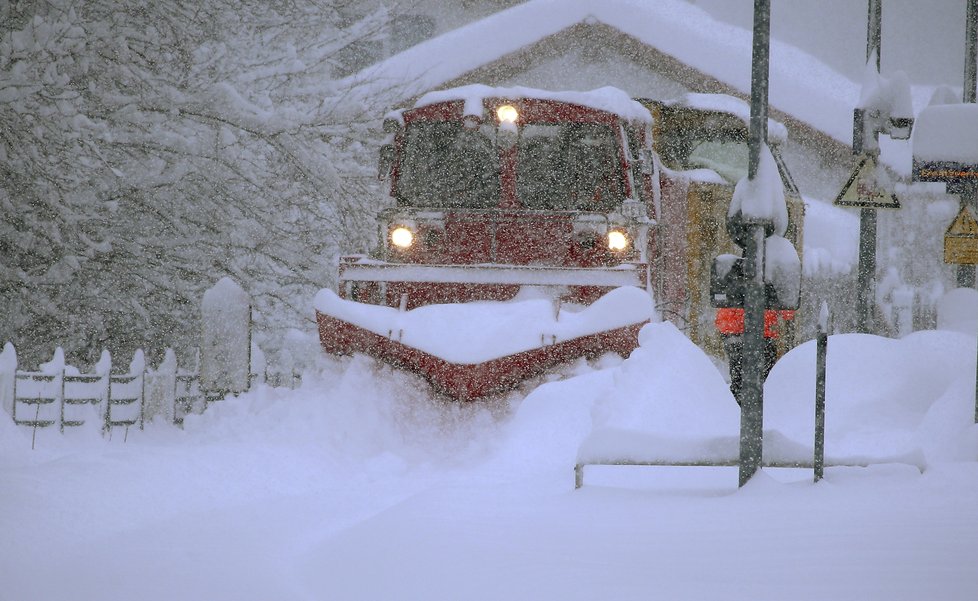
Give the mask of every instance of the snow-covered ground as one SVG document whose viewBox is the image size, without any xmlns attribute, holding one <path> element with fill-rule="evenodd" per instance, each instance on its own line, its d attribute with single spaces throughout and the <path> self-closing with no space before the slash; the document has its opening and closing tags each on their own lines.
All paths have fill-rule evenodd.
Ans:
<svg viewBox="0 0 978 601">
<path fill-rule="evenodd" d="M 487 403 L 460 405 L 432 398 L 419 379 L 360 358 L 323 361 L 296 391 L 264 387 L 214 405 L 179 429 L 159 423 L 105 440 L 95 431 L 39 431 L 33 452 L 30 432 L 0 418 L 0 599 L 6 600 L 605 599 L 978 599 L 978 426 L 974 426 L 975 338 L 962 318 L 978 305 L 967 291 L 946 305 L 942 331 L 919 332 L 898 340 L 850 334 L 830 338 L 826 455 L 872 462 L 870 467 L 830 467 L 823 482 L 813 484 L 809 470 L 764 471 L 739 490 L 734 468 L 589 467 L 583 489 L 574 490 L 574 466 L 583 443 L 611 432 L 627 433 L 657 441 L 644 455 L 691 453 L 739 432 L 739 410 L 711 361 L 670 324 L 649 325 L 631 358 L 569 366 L 561 378 Z M 766 439 L 808 449 L 813 426 L 814 342 L 791 351 L 774 369 L 766 387 Z"/>
</svg>

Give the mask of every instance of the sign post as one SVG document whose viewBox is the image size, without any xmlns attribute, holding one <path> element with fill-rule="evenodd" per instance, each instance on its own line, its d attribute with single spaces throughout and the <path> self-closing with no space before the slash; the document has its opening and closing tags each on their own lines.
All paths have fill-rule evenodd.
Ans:
<svg viewBox="0 0 978 601">
<path fill-rule="evenodd" d="M 900 203 L 896 195 L 889 191 L 883 183 L 888 180 L 879 170 L 877 162 L 878 148 L 876 152 L 867 152 L 862 155 L 853 172 L 834 202 L 836 206 L 860 208 L 859 266 L 857 276 L 857 330 L 863 333 L 871 333 L 874 329 L 872 305 L 875 294 L 876 250 L 876 209 L 900 209 Z"/>
<path fill-rule="evenodd" d="M 748 174 L 737 185 L 726 222 L 727 231 L 732 241 L 743 249 L 743 256 L 721 255 L 714 260 L 711 276 L 711 304 L 719 309 L 739 309 L 744 321 L 740 344 L 725 344 L 732 363 L 739 360 L 741 367 L 741 385 L 735 392 L 741 411 L 739 461 L 739 486 L 745 485 L 760 468 L 763 454 L 763 385 L 766 374 L 765 311 L 773 307 L 796 309 L 800 286 L 791 285 L 794 278 L 788 269 L 788 277 L 775 277 L 779 263 L 783 266 L 790 262 L 778 240 L 788 243 L 782 236 L 787 228 L 787 211 L 782 199 L 783 223 L 779 222 L 778 207 L 760 202 L 771 186 L 784 186 L 767 146 L 770 21 L 770 0 L 754 0 L 751 100 L 748 145 Z M 764 262 L 769 246 L 774 248 L 771 263 Z M 796 273 L 800 279 L 800 262 Z M 779 305 L 790 302 L 790 307 Z"/>
<path fill-rule="evenodd" d="M 975 87 L 978 82 L 978 0 L 968 0 L 966 12 L 965 55 L 964 80 L 962 100 L 964 104 L 972 104 L 976 103 L 978 92 Z M 962 189 L 960 203 L 962 207 L 967 205 L 978 211 L 978 178 Z M 964 267 L 959 264 L 958 273 L 959 282 L 970 278 L 970 287 L 975 285 L 975 274 L 974 267 Z M 976 423 L 978 423 L 978 397 L 976 397 Z"/>
<path fill-rule="evenodd" d="M 970 82 L 972 103 L 927 106 L 917 117 L 919 126 L 913 141 L 913 181 L 946 183 L 947 194 L 961 194 L 960 211 L 945 233 L 944 244 L 944 262 L 958 265 L 958 284 L 962 287 L 974 286 L 975 266 L 978 262 L 978 221 L 974 212 L 973 201 L 978 195 L 978 137 L 974 136 L 978 128 L 978 104 L 974 104 L 975 83 L 973 77 Z M 972 21 L 978 19 L 978 0 L 969 0 L 968 18 Z M 976 372 L 975 409 L 975 423 L 978 423 L 978 371 Z M 969 61 L 975 62 L 975 43 L 968 44 Z M 962 283 L 962 273 L 970 276 L 970 281 Z M 971 23 L 968 28 L 974 33 L 976 24 Z"/>
<path fill-rule="evenodd" d="M 962 203 L 959 213 L 946 232 L 944 240 L 944 263 L 973 266 L 978 265 L 978 221 L 969 205 Z M 975 412 L 974 420 L 978 425 L 978 366 L 976 369 Z"/>
<path fill-rule="evenodd" d="M 913 126 L 912 105 L 908 88 L 904 89 L 898 84 L 902 79 L 895 74 L 891 81 L 880 77 L 882 4 L 881 0 L 868 0 L 866 59 L 868 69 L 875 67 L 875 78 L 868 78 L 864 84 L 859 106 L 854 110 L 853 129 L 853 154 L 861 157 L 851 177 L 836 200 L 836 205 L 860 208 L 860 229 L 857 295 L 857 330 L 864 333 L 872 333 L 875 328 L 872 309 L 875 296 L 877 229 L 877 208 L 899 208 L 899 201 L 889 190 L 888 180 L 878 168 L 877 161 L 880 152 L 878 135 L 885 134 L 895 139 L 908 139 Z"/>
<path fill-rule="evenodd" d="M 760 467 L 763 451 L 763 377 L 764 291 L 763 272 L 765 224 L 757 223 L 749 225 L 749 233 L 744 247 L 746 292 L 745 296 L 743 356 L 743 390 L 741 402 L 741 415 L 739 485 L 744 486 Z M 757 178 L 762 150 L 767 138 L 770 28 L 770 0 L 754 0 L 751 79 L 751 100 L 748 145 L 749 149 L 748 179 L 753 180 Z"/>
</svg>

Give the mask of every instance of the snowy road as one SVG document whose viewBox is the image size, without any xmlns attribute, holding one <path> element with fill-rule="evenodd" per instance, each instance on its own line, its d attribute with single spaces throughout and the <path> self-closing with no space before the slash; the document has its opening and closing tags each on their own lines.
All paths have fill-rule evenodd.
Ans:
<svg viewBox="0 0 978 601">
<path fill-rule="evenodd" d="M 359 359 L 332 365 L 295 392 L 265 388 L 216 406 L 181 430 L 158 424 L 106 442 L 93 432 L 40 432 L 36 451 L 30 451 L 30 434 L 0 421 L 0 574 L 0 600 L 517 599 L 924 599 L 973 600 L 978 591 L 978 430 L 958 420 L 971 403 L 958 384 L 975 365 L 954 346 L 968 344 L 967 336 L 938 332 L 897 341 L 867 337 L 835 337 L 839 363 L 886 349 L 923 371 L 942 361 L 946 368 L 903 398 L 891 396 L 900 383 L 873 381 L 862 394 L 890 394 L 892 417 L 872 433 L 854 404 L 879 401 L 867 397 L 835 411 L 827 445 L 844 445 L 858 431 L 888 454 L 901 444 L 917 444 L 929 458 L 925 471 L 901 464 L 831 469 L 817 486 L 804 472 L 764 472 L 739 491 L 735 469 L 590 468 L 585 488 L 574 491 L 573 466 L 576 449 L 596 424 L 677 430 L 669 415 L 681 416 L 684 431 L 703 434 L 730 424 L 733 403 L 710 362 L 662 325 L 627 362 L 595 370 L 578 365 L 577 375 L 489 405 L 454 406 L 429 398 L 413 378 Z M 802 346 L 780 363 L 768 385 L 771 413 L 783 432 L 793 431 L 785 416 L 807 393 L 809 346 Z M 689 402 L 713 416 L 689 423 Z M 862 369 L 862 377 L 895 378 L 893 371 Z M 843 396 L 830 385 L 829 400 Z"/>
</svg>

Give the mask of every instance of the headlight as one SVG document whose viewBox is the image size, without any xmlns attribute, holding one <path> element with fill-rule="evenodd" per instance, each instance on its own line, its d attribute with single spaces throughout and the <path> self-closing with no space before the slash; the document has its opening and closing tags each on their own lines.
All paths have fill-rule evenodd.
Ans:
<svg viewBox="0 0 978 601">
<path fill-rule="evenodd" d="M 518 117 L 518 111 L 513 105 L 503 105 L 498 107 L 497 112 L 497 116 L 501 124 L 502 123 L 515 123 Z"/>
<path fill-rule="evenodd" d="M 607 240 L 608 248 L 613 251 L 624 251 L 629 245 L 629 239 L 626 233 L 616 230 L 608 231 Z"/>
<path fill-rule="evenodd" d="M 401 249 L 406 249 L 412 246 L 414 239 L 414 234 L 409 228 L 402 226 L 398 226 L 391 230 L 390 235 L 390 243 Z"/>
</svg>

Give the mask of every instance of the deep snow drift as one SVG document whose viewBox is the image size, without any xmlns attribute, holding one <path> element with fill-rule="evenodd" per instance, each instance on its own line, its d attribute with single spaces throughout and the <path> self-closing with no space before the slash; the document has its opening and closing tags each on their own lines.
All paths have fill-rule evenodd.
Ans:
<svg viewBox="0 0 978 601">
<path fill-rule="evenodd" d="M 584 442 L 598 440 L 612 452 L 627 453 L 631 435 L 657 443 L 642 453 L 685 453 L 738 433 L 739 413 L 722 377 L 708 358 L 669 323 L 645 327 L 640 346 L 629 359 L 568 366 L 561 380 L 541 383 L 524 398 L 517 392 L 489 403 L 458 405 L 432 398 L 419 379 L 360 358 L 320 361 L 320 373 L 294 391 L 262 387 L 187 418 L 183 431 L 161 423 L 104 440 L 93 430 L 39 432 L 33 453 L 30 432 L 0 419 L 0 526 L 4 572 L 0 599 L 597 599 L 700 598 L 753 599 L 975 599 L 978 593 L 974 572 L 978 549 L 978 429 L 974 424 L 975 337 L 954 331 L 919 332 L 898 341 L 854 334 L 830 339 L 826 453 L 882 461 L 911 458 L 911 463 L 886 463 L 863 468 L 830 468 L 823 483 L 812 484 L 810 472 L 763 472 L 739 491 L 735 468 L 589 468 L 584 489 L 574 491 L 573 466 Z M 765 390 L 767 438 L 811 448 L 814 345 L 807 342 L 789 353 L 776 367 Z"/>
</svg>

